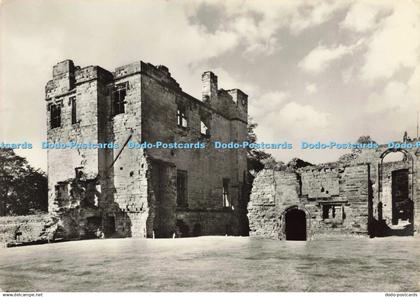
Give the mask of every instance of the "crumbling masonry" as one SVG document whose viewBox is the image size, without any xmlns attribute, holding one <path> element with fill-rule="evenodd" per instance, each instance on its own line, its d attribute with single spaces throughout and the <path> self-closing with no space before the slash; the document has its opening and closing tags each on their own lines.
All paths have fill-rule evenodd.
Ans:
<svg viewBox="0 0 420 297">
<path fill-rule="evenodd" d="M 260 172 L 254 181 L 248 208 L 249 212 L 250 236 L 280 239 L 303 240 L 326 234 L 354 234 L 374 236 L 403 235 L 418 234 L 420 229 L 420 163 L 420 148 L 395 149 L 382 145 L 375 149 L 363 149 L 351 160 L 295 169 L 266 169 Z"/>
<path fill-rule="evenodd" d="M 218 234 L 238 235 L 247 233 L 246 214 L 246 186 L 247 166 L 245 150 L 217 150 L 210 144 L 214 141 L 239 142 L 247 139 L 247 95 L 238 89 L 228 90 L 218 89 L 217 77 L 211 72 L 205 72 L 202 76 L 202 101 L 184 93 L 165 66 L 155 66 L 141 61 L 117 68 L 113 73 L 98 66 L 78 67 L 70 59 L 53 66 L 53 79 L 46 84 L 48 143 L 118 143 L 119 149 L 48 149 L 49 212 L 58 219 L 59 236 L 67 238 L 79 238 L 97 236 L 167 237 Z M 206 149 L 131 149 L 124 145 L 129 141 L 137 143 L 160 141 L 164 143 L 206 143 Z"/>
<path fill-rule="evenodd" d="M 88 149 L 48 149 L 49 215 L 30 217 L 4 218 L 0 224 L 4 242 L 32 242 L 91 237 L 161 237 L 211 235 L 247 235 L 275 239 L 304 240 L 327 234 L 355 234 L 367 236 L 412 235 L 420 233 L 420 149 L 416 146 L 405 148 L 406 136 L 400 148 L 392 148 L 382 145 L 375 149 L 360 150 L 334 163 L 311 165 L 303 162 L 290 166 L 278 166 L 260 171 L 254 180 L 250 200 L 248 194 L 246 150 L 240 149 L 214 149 L 212 141 L 241 142 L 247 140 L 247 95 L 238 89 L 228 90 L 219 89 L 216 75 L 206 71 L 202 76 L 202 100 L 197 99 L 183 92 L 166 67 L 139 62 L 120 67 L 112 73 L 98 66 L 78 67 L 69 59 L 53 66 L 53 79 L 46 84 L 48 143 L 62 143 L 75 142 L 81 144 L 118 143 L 120 148 Z M 205 143 L 206 149 L 151 149 L 129 148 L 126 143 L 157 142 L 169 143 Z"/>
</svg>

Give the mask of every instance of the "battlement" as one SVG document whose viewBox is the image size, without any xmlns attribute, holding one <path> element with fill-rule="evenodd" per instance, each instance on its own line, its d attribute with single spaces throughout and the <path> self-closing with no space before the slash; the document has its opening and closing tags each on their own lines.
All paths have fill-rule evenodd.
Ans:
<svg viewBox="0 0 420 297">
<path fill-rule="evenodd" d="M 118 67 L 112 72 L 98 66 L 88 66 L 84 67 L 76 66 L 72 60 L 68 59 L 58 63 L 53 66 L 53 79 L 46 84 L 46 100 L 68 94 L 75 91 L 76 86 L 95 80 L 101 81 L 104 85 L 113 82 L 117 82 L 133 75 L 145 75 L 153 79 L 162 85 L 177 92 L 183 93 L 182 89 L 179 84 L 172 76 L 168 68 L 163 65 L 155 65 L 141 61 L 137 61 L 129 64 Z M 201 101 L 218 113 L 229 119 L 234 119 L 246 122 L 248 110 L 248 95 L 238 89 L 225 90 L 218 88 L 218 78 L 212 71 L 207 71 L 202 74 L 202 96 Z"/>
</svg>

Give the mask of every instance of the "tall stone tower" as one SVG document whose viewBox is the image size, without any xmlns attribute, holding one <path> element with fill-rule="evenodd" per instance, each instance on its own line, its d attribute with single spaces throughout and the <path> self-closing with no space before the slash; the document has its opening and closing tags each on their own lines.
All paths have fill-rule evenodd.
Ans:
<svg viewBox="0 0 420 297">
<path fill-rule="evenodd" d="M 139 61 L 117 68 L 112 73 L 98 66 L 78 67 L 69 59 L 53 66 L 53 79 L 46 84 L 48 143 L 65 146 L 60 149 L 48 148 L 49 209 L 58 219 L 58 223 L 67 237 L 86 237 L 101 234 L 108 236 L 159 237 L 186 236 L 212 234 L 247 234 L 247 226 L 241 226 L 245 220 L 247 199 L 243 190 L 246 183 L 247 168 L 246 149 L 218 150 L 213 147 L 213 141 L 232 142 L 244 142 L 247 138 L 247 95 L 238 89 L 228 90 L 219 89 L 216 74 L 207 71 L 202 75 L 203 92 L 201 101 L 184 92 L 165 66 L 157 66 Z M 146 148 L 131 149 L 129 144 L 152 143 L 173 144 L 177 143 L 198 144 L 203 149 L 170 149 Z M 79 148 L 71 145 L 76 143 L 83 145 L 115 144 L 113 148 Z"/>
</svg>

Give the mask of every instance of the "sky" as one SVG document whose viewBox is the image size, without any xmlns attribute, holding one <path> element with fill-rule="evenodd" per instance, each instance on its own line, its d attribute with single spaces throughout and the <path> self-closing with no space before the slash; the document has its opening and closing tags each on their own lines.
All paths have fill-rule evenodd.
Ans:
<svg viewBox="0 0 420 297">
<path fill-rule="evenodd" d="M 18 150 L 35 167 L 46 168 L 46 151 L 39 148 L 39 142 L 46 140 L 46 120 L 45 83 L 52 78 L 52 67 L 59 61 L 71 59 L 79 66 L 98 65 L 111 71 L 119 66 L 140 60 L 157 65 L 166 65 L 183 90 L 197 98 L 201 98 L 201 74 L 210 69 L 219 77 L 219 87 L 225 89 L 238 88 L 249 95 L 249 114 L 258 125 L 256 131 L 259 142 L 287 142 L 295 144 L 294 150 L 270 150 L 276 159 L 287 162 L 295 156 L 313 163 L 334 161 L 344 152 L 339 150 L 327 151 L 297 149 L 301 141 L 315 142 L 319 141 L 354 142 L 362 135 L 369 135 L 380 144 L 401 139 L 405 130 L 409 136 L 416 137 L 416 112 L 420 110 L 420 0 L 384 0 L 307 0 L 210 1 L 198 0 L 172 1 L 150 0 L 3 0 L 0 5 L 0 142 L 31 142 L 36 146 L 33 150 Z"/>
</svg>

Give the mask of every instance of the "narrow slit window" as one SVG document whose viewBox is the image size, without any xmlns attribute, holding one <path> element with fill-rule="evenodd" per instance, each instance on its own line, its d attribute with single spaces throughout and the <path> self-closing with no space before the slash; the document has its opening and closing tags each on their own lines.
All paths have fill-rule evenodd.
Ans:
<svg viewBox="0 0 420 297">
<path fill-rule="evenodd" d="M 76 97 L 72 97 L 70 98 L 71 110 L 71 122 L 72 124 L 76 124 L 77 122 L 77 112 Z"/>
<path fill-rule="evenodd" d="M 223 193 L 222 191 L 223 199 L 223 207 L 231 207 L 231 204 L 229 194 L 229 184 L 230 180 L 226 178 L 224 178 L 223 181 Z"/>
<path fill-rule="evenodd" d="M 176 202 L 177 200 L 177 206 L 182 207 L 187 207 L 188 205 L 187 192 L 187 172 L 182 170 L 177 170 L 177 197 Z"/>
</svg>

